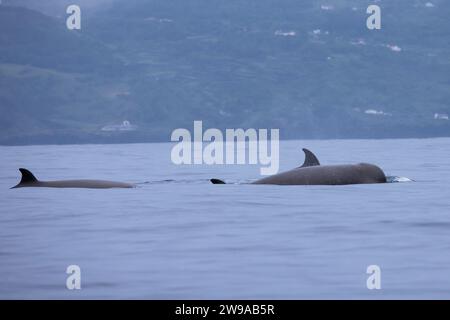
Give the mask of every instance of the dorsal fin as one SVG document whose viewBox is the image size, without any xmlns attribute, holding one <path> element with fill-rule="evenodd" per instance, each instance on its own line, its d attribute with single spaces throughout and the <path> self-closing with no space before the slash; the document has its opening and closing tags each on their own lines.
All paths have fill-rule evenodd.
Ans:
<svg viewBox="0 0 450 320">
<path fill-rule="evenodd" d="M 320 164 L 320 163 L 316 156 L 309 150 L 305 148 L 301 149 L 304 151 L 305 155 L 305 160 L 302 166 L 301 167 L 319 166 Z"/>
<path fill-rule="evenodd" d="M 217 179 L 213 179 L 215 178 L 209 180 L 212 182 L 210 183 L 215 184 L 226 184 L 223 180 Z"/>
<path fill-rule="evenodd" d="M 17 185 L 10 189 L 23 187 L 23 186 L 34 182 L 38 182 L 37 178 L 28 170 L 23 168 L 19 168 L 19 172 L 20 171 L 22 175 L 21 180 Z"/>
<path fill-rule="evenodd" d="M 25 183 L 35 182 L 38 181 L 36 177 L 28 170 L 23 168 L 20 168 L 19 171 L 21 172 L 22 176 L 20 183 L 20 184 Z"/>
</svg>

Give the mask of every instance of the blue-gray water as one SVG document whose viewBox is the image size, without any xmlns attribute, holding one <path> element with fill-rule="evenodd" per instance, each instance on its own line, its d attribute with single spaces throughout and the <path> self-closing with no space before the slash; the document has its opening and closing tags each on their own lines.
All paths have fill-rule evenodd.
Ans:
<svg viewBox="0 0 450 320">
<path fill-rule="evenodd" d="M 259 178 L 259 166 L 174 166 L 170 160 L 170 144 L 91 145 L 0 147 L 0 298 L 323 298 L 450 298 L 450 139 L 398 140 L 289 141 L 280 143 L 280 170 L 290 169 L 303 163 L 302 146 L 315 152 L 322 164 L 370 162 L 381 166 L 387 174 L 411 178 L 416 182 L 346 186 L 298 186 L 212 185 L 207 180 L 212 177 L 233 181 Z M 18 167 L 29 168 L 41 180 L 80 178 L 94 178 L 146 183 L 135 189 L 102 190 L 27 188 L 9 190 L 19 179 Z M 73 264 L 81 266 L 82 290 L 66 290 L 66 267 Z M 381 267 L 381 290 L 368 290 L 366 268 L 374 264 Z"/>
</svg>

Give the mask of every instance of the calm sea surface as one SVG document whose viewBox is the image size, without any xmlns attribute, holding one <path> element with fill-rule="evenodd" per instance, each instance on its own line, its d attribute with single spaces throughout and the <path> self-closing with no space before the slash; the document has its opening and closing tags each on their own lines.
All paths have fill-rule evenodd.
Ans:
<svg viewBox="0 0 450 320">
<path fill-rule="evenodd" d="M 280 145 L 280 171 L 303 164 L 302 146 L 311 149 L 323 164 L 368 162 L 380 165 L 388 175 L 406 177 L 416 182 L 344 186 L 269 186 L 238 184 L 259 178 L 259 165 L 208 166 L 175 166 L 170 159 L 171 144 L 90 145 L 0 147 L 0 298 L 89 298 L 172 298 L 176 299 L 213 298 L 285 298 L 289 299 L 310 298 L 450 298 L 450 139 L 287 141 Z M 29 168 L 41 180 L 92 178 L 140 183 L 138 188 L 104 190 L 27 188 L 10 190 L 20 179 L 19 167 Z M 81 269 L 81 290 L 67 290 L 66 285 L 66 267 L 77 264 Z M 368 290 L 366 269 L 370 264 L 381 267 L 381 290 Z M 208 180 L 213 177 L 236 183 L 228 185 L 211 185 Z"/>
</svg>

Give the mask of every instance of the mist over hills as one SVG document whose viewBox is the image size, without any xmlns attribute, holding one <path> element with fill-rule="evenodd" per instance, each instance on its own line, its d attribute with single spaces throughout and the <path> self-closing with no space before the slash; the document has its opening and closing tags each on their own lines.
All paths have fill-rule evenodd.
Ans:
<svg viewBox="0 0 450 320">
<path fill-rule="evenodd" d="M 382 30 L 366 29 L 366 7 L 374 1 L 354 0 L 317 1 L 271 0 L 173 0 L 169 1 L 107 0 L 96 2 L 79 2 L 82 12 L 82 30 L 67 30 L 65 21 L 67 1 L 4 1 L 0 6 L 0 105 L 2 134 L 0 144 L 16 144 L 169 141 L 172 130 L 179 127 L 192 128 L 193 120 L 203 120 L 204 127 L 229 128 L 280 128 L 281 138 L 371 138 L 449 136 L 450 92 L 450 3 L 444 0 L 416 1 L 404 0 L 375 2 L 382 8 Z M 132 126 L 121 125 L 126 119 Z"/>
</svg>

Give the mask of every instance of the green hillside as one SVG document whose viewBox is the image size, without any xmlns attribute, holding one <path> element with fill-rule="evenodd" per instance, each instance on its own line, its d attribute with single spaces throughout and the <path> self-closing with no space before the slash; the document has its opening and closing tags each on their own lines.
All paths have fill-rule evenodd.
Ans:
<svg viewBox="0 0 450 320">
<path fill-rule="evenodd" d="M 450 46 L 449 23 L 450 3 L 443 1 L 378 1 L 382 9 L 382 30 L 371 31 L 366 28 L 366 8 L 372 1 L 309 1 L 279 0 L 221 1 L 217 0 L 125 1 L 109 1 L 107 6 L 82 8 L 82 31 L 66 30 L 64 10 L 59 17 L 46 7 L 46 14 L 26 8 L 0 4 L 0 123 L 3 128 L 0 144 L 167 141 L 173 129 L 180 127 L 191 128 L 193 120 L 203 120 L 204 126 L 223 128 L 279 128 L 282 138 L 368 138 L 450 136 L 449 120 L 435 118 L 435 114 L 450 114 Z M 133 131 L 104 131 L 105 126 L 121 124 L 126 119 L 138 128 Z"/>
</svg>

